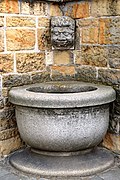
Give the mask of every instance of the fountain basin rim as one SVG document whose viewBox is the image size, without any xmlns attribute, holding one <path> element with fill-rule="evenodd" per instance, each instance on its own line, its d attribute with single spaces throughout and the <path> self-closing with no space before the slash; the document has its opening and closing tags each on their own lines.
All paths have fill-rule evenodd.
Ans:
<svg viewBox="0 0 120 180">
<path fill-rule="evenodd" d="M 109 103 L 115 100 L 116 96 L 115 94 L 115 90 L 110 86 L 107 86 L 90 83 L 75 81 L 69 82 L 70 83 L 78 83 L 79 87 L 81 85 L 87 85 L 96 88 L 96 90 L 86 92 L 68 93 L 43 93 L 33 92 L 26 90 L 32 87 L 36 87 L 40 86 L 41 83 L 34 84 L 17 87 L 12 88 L 9 93 L 9 101 L 14 104 L 17 105 L 29 107 L 42 108 L 66 108 L 83 107 L 100 105 Z M 65 84 L 66 82 L 68 83 L 68 81 L 63 81 Z"/>
</svg>

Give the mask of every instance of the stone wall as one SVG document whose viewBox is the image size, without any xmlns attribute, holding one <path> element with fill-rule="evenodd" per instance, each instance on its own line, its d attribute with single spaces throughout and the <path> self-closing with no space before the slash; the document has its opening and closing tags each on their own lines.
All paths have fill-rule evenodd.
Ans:
<svg viewBox="0 0 120 180">
<path fill-rule="evenodd" d="M 59 5 L 56 3 L 48 3 L 40 1 L 34 1 L 34 3 L 29 0 L 1 0 L 0 3 L 0 77 L 1 86 L 0 111 L 0 155 L 5 155 L 18 148 L 22 145 L 17 128 L 14 113 L 14 107 L 8 101 L 8 93 L 10 88 L 14 86 L 19 86 L 38 82 L 54 80 L 74 80 L 100 83 L 113 86 L 116 90 L 117 94 L 117 99 L 111 107 L 110 126 L 107 134 L 103 142 L 103 145 L 116 152 L 120 153 L 120 77 L 120 0 L 87 0 L 70 2 Z M 61 51 L 53 50 L 52 49 L 50 38 L 50 20 L 51 16 L 61 16 L 63 15 L 69 16 L 76 20 L 76 41 L 74 50 Z"/>
</svg>

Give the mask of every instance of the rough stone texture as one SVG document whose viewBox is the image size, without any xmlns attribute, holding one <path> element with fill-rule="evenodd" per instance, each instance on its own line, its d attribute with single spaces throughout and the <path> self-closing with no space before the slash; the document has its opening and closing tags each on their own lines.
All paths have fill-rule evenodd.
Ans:
<svg viewBox="0 0 120 180">
<path fill-rule="evenodd" d="M 13 137 L 16 137 L 18 134 L 18 129 L 16 128 L 9 128 L 11 129 L 2 130 L 0 133 L 0 141 L 3 141 L 9 139 Z"/>
<path fill-rule="evenodd" d="M 11 0 L 8 1 L 8 0 L 7 1 L 5 0 L 2 0 L 0 3 L 0 13 L 19 13 L 18 0 L 13 0 L 15 1 Z"/>
<path fill-rule="evenodd" d="M 79 51 L 75 51 L 75 63 L 78 64 L 83 65 L 87 65 L 99 67 L 105 67 L 107 66 L 108 52 L 107 48 L 106 47 L 94 46 L 81 46 L 81 50 Z"/>
<path fill-rule="evenodd" d="M 51 22 L 51 38 L 52 48 L 55 49 L 63 50 L 72 49 L 74 48 L 75 31 L 75 21 L 69 17 L 65 16 L 55 16 L 57 17 L 52 17 Z"/>
<path fill-rule="evenodd" d="M 27 27 L 35 27 L 36 25 L 35 18 L 33 17 L 26 17 L 22 16 L 24 17 L 16 16 L 18 17 L 14 16 L 7 16 L 6 19 L 6 26 L 9 27 L 24 27 L 22 26 Z"/>
<path fill-rule="evenodd" d="M 62 16 L 63 15 L 62 11 L 59 6 L 58 4 L 51 3 L 49 4 L 50 8 L 49 6 L 50 10 L 50 16 Z"/>
<path fill-rule="evenodd" d="M 81 43 L 89 43 L 94 44 L 98 43 L 99 35 L 99 20 L 97 19 L 93 18 L 91 19 L 81 19 L 77 20 L 77 25 L 80 29 L 81 37 Z"/>
<path fill-rule="evenodd" d="M 69 79 L 73 78 L 75 74 L 75 67 L 73 66 L 52 66 L 51 69 L 52 72 L 51 73 L 52 79 L 58 80 Z"/>
<path fill-rule="evenodd" d="M 19 50 L 34 49 L 35 45 L 35 30 L 27 29 L 7 29 L 6 34 L 7 46 L 7 50 L 13 50 L 11 51 Z"/>
<path fill-rule="evenodd" d="M 13 54 L 0 54 L 0 72 L 2 73 L 6 73 L 13 72 L 13 70 L 14 64 L 13 66 L 14 62 L 14 58 Z"/>
<path fill-rule="evenodd" d="M 50 25 L 50 19 L 46 17 L 39 17 L 38 20 L 38 27 L 49 27 Z"/>
<path fill-rule="evenodd" d="M 120 69 L 120 47 L 118 46 L 119 47 L 113 46 L 109 48 L 109 64 L 111 68 Z"/>
<path fill-rule="evenodd" d="M 11 87 L 23 85 L 32 83 L 31 80 L 30 74 L 25 73 L 21 74 L 15 73 L 17 74 L 3 74 L 2 83 L 4 88 L 5 87 Z"/>
<path fill-rule="evenodd" d="M 33 83 L 38 83 L 42 82 L 51 81 L 50 74 L 48 71 L 43 72 L 45 71 L 41 72 L 37 72 L 31 73 L 32 84 Z"/>
<path fill-rule="evenodd" d="M 73 64 L 73 53 L 70 51 L 54 51 L 53 54 L 53 61 L 55 65 L 62 65 Z"/>
<path fill-rule="evenodd" d="M 117 70 L 113 69 L 98 69 L 98 81 L 103 82 L 101 83 L 105 83 L 111 85 L 117 84 L 116 85 L 120 83 L 120 70 L 115 69 Z"/>
<path fill-rule="evenodd" d="M 38 48 L 41 50 L 47 50 L 51 49 L 51 45 L 50 34 L 50 29 L 46 28 L 39 28 L 38 31 Z"/>
<path fill-rule="evenodd" d="M 21 139 L 20 138 L 18 134 L 16 137 L 13 137 L 9 139 L 2 141 L 0 141 L 0 156 L 3 156 L 8 154 L 13 151 L 15 151 L 15 150 L 20 148 L 22 145 Z"/>
<path fill-rule="evenodd" d="M 96 78 L 97 72 L 95 67 L 89 66 L 76 66 L 75 71 L 76 69 L 76 73 L 75 78 L 77 80 L 91 82 L 96 82 L 97 81 Z"/>
<path fill-rule="evenodd" d="M 18 2 L 20 3 L 20 13 L 23 14 L 28 14 L 29 15 L 31 11 L 30 3 L 29 0 L 25 0 L 27 1 L 22 1 Z"/>
<path fill-rule="evenodd" d="M 113 134 L 108 132 L 105 137 L 102 144 L 103 146 L 119 154 L 120 154 L 120 135 L 118 134 Z"/>
<path fill-rule="evenodd" d="M 48 4 L 44 2 L 40 1 L 34 1 L 36 2 L 32 2 L 31 5 L 31 13 L 29 14 L 33 14 L 39 16 L 37 15 L 42 16 L 47 16 L 48 14 Z"/>
<path fill-rule="evenodd" d="M 120 17 L 114 17 L 116 18 L 112 17 L 114 18 L 100 18 L 100 27 L 99 42 L 101 44 L 119 44 L 120 40 Z"/>
<path fill-rule="evenodd" d="M 16 59 L 17 63 L 16 68 L 17 66 L 17 72 L 21 73 L 26 72 L 36 71 L 41 70 L 42 72 L 45 68 L 45 54 L 43 53 L 23 53 L 25 54 L 18 53 L 20 54 L 16 54 Z"/>
<path fill-rule="evenodd" d="M 76 19 L 79 18 L 84 18 L 89 17 L 89 5 L 88 1 L 86 2 L 82 2 L 76 3 L 78 2 L 74 3 L 67 3 L 65 7 L 64 13 L 66 13 L 63 15 L 69 16 Z"/>
<path fill-rule="evenodd" d="M 120 1 L 118 0 L 115 1 L 111 0 L 93 0 L 92 2 L 91 11 L 91 15 L 94 16 L 105 16 L 116 15 L 120 15 Z"/>
<path fill-rule="evenodd" d="M 4 26 L 4 16 L 0 16 L 0 27 Z"/>
<path fill-rule="evenodd" d="M 4 49 L 4 32 L 1 28 L 0 30 L 0 51 L 3 51 Z"/>
</svg>

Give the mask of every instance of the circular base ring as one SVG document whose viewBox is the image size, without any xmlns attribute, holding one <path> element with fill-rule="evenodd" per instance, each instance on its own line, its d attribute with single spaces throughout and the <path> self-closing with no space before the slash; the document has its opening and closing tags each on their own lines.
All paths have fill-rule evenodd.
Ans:
<svg viewBox="0 0 120 180">
<path fill-rule="evenodd" d="M 96 148 L 91 151 L 87 153 L 82 153 L 77 155 L 65 156 L 53 156 L 53 153 L 52 156 L 44 154 L 39 154 L 31 151 L 29 147 L 24 150 L 16 152 L 12 155 L 11 154 L 10 161 L 11 165 L 15 167 L 15 168 L 24 172 L 43 176 L 89 176 L 107 169 L 114 163 L 114 158 L 112 154 L 107 150 L 102 148 Z"/>
</svg>

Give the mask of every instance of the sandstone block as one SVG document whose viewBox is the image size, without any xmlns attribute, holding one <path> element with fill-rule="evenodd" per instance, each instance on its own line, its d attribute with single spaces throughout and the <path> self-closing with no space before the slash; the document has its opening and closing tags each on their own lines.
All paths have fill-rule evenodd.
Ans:
<svg viewBox="0 0 120 180">
<path fill-rule="evenodd" d="M 23 14 L 28 14 L 29 15 L 31 10 L 30 3 L 30 2 L 26 0 L 27 1 L 21 1 L 19 2 L 20 8 L 20 13 Z"/>
<path fill-rule="evenodd" d="M 32 84 L 33 83 L 37 83 L 44 82 L 51 81 L 50 74 L 50 72 L 46 71 L 42 71 L 44 72 L 37 72 L 31 73 Z"/>
<path fill-rule="evenodd" d="M 2 88 L 2 93 L 1 93 L 3 97 L 8 97 L 9 89 L 10 88 Z"/>
<path fill-rule="evenodd" d="M 31 5 L 31 10 L 30 14 L 32 14 L 42 16 L 47 16 L 48 14 L 48 7 L 47 3 L 40 1 L 35 1 L 37 2 L 32 2 Z"/>
<path fill-rule="evenodd" d="M 108 51 L 106 47 L 94 46 L 81 46 L 81 50 L 80 51 L 76 51 L 75 58 L 75 63 L 78 64 L 83 65 L 87 65 L 99 67 L 105 67 L 107 66 L 108 52 Z"/>
<path fill-rule="evenodd" d="M 75 78 L 77 80 L 91 82 L 95 82 L 96 80 L 96 78 L 97 72 L 95 67 L 87 66 L 76 66 L 75 71 L 76 69 L 76 73 Z"/>
<path fill-rule="evenodd" d="M 18 16 L 19 17 L 15 16 L 7 16 L 6 19 L 6 26 L 9 27 L 35 27 L 36 26 L 36 22 L 34 17 L 28 17 L 24 16 L 26 17 L 22 16 L 24 17 Z"/>
<path fill-rule="evenodd" d="M 49 9 L 50 7 L 50 16 L 62 16 L 62 12 L 58 4 L 50 3 L 49 7 L 50 5 Z"/>
<path fill-rule="evenodd" d="M 11 87 L 23 85 L 22 79 L 22 75 L 20 74 L 15 73 L 17 74 L 3 74 L 2 79 L 2 80 L 3 87 Z"/>
<path fill-rule="evenodd" d="M 50 25 L 50 19 L 46 17 L 39 17 L 38 20 L 38 26 L 41 27 L 49 27 Z"/>
<path fill-rule="evenodd" d="M 0 31 L 0 52 L 4 51 L 4 32 L 1 28 Z"/>
<path fill-rule="evenodd" d="M 119 47 L 113 46 L 115 47 L 111 46 L 113 47 L 109 47 L 109 66 L 112 68 L 120 69 L 120 47 L 118 46 Z"/>
<path fill-rule="evenodd" d="M 120 17 L 115 17 L 111 18 L 101 18 L 100 21 L 100 26 L 99 39 L 99 43 L 102 44 L 119 44 L 120 42 Z"/>
<path fill-rule="evenodd" d="M 46 66 L 52 65 L 53 63 L 53 51 L 46 51 L 45 56 L 46 54 L 45 59 Z"/>
<path fill-rule="evenodd" d="M 28 53 L 30 54 L 26 53 L 18 53 L 17 55 L 16 53 L 17 68 L 17 72 L 21 73 L 26 72 L 36 71 L 41 70 L 42 72 L 45 68 L 45 54 L 43 53 Z"/>
<path fill-rule="evenodd" d="M 16 137 L 13 137 L 9 139 L 2 141 L 0 141 L 0 155 L 1 157 L 5 155 L 8 155 L 9 153 L 18 149 L 22 146 L 22 143 L 20 138 L 18 134 Z"/>
<path fill-rule="evenodd" d="M 7 50 L 13 50 L 11 51 L 20 50 L 27 50 L 34 49 L 35 45 L 35 30 L 29 29 L 7 29 L 6 34 Z"/>
<path fill-rule="evenodd" d="M 0 13 L 19 13 L 18 0 L 13 0 L 15 1 L 11 0 L 8 1 L 8 0 L 7 1 L 5 0 L 2 0 L 0 3 Z"/>
<path fill-rule="evenodd" d="M 106 16 L 115 15 L 119 15 L 120 13 L 120 1 L 118 0 L 115 1 L 111 0 L 93 0 L 91 4 L 91 15 L 94 16 Z"/>
<path fill-rule="evenodd" d="M 91 19 L 84 19 L 84 20 L 82 19 L 78 20 L 77 23 L 78 27 L 82 28 L 80 29 L 81 33 L 81 43 L 87 43 L 87 44 L 89 43 L 94 44 L 98 43 L 99 33 L 99 23 L 98 19 L 93 18 Z"/>
<path fill-rule="evenodd" d="M 16 137 L 19 133 L 18 134 L 18 129 L 16 128 L 12 128 L 8 129 L 0 131 L 0 141 L 3 141 L 9 139 L 13 137 Z"/>
<path fill-rule="evenodd" d="M 100 68 L 102 69 L 98 69 L 98 80 L 103 83 L 110 85 L 120 84 L 120 70 L 111 69 L 103 68 L 105 69 Z"/>
<path fill-rule="evenodd" d="M 38 48 L 41 50 L 50 50 L 51 48 L 51 43 L 50 34 L 50 30 L 47 28 L 39 28 L 38 31 Z"/>
<path fill-rule="evenodd" d="M 51 75 L 53 80 L 69 80 L 74 78 L 75 72 L 75 67 L 73 66 L 52 66 L 51 69 Z"/>
<path fill-rule="evenodd" d="M 4 98 L 0 97 L 0 108 L 1 110 L 4 106 Z"/>
<path fill-rule="evenodd" d="M 78 2 L 72 3 L 67 3 L 65 7 L 65 15 L 68 16 L 69 16 L 76 19 L 79 18 L 84 18 L 89 17 L 89 2 L 88 1 L 86 2 L 82 2 L 76 3 Z"/>
<path fill-rule="evenodd" d="M 14 63 L 14 59 L 13 54 L 0 54 L 0 72 L 2 73 L 6 73 L 13 72 Z"/>
<path fill-rule="evenodd" d="M 62 65 L 73 64 L 73 53 L 69 51 L 54 51 L 53 54 L 53 60 L 55 65 Z"/>
<path fill-rule="evenodd" d="M 0 27 L 4 26 L 4 16 L 0 16 Z"/>
<path fill-rule="evenodd" d="M 112 134 L 108 132 L 105 137 L 103 141 L 102 145 L 107 148 L 116 153 L 120 154 L 120 135 Z"/>
</svg>

